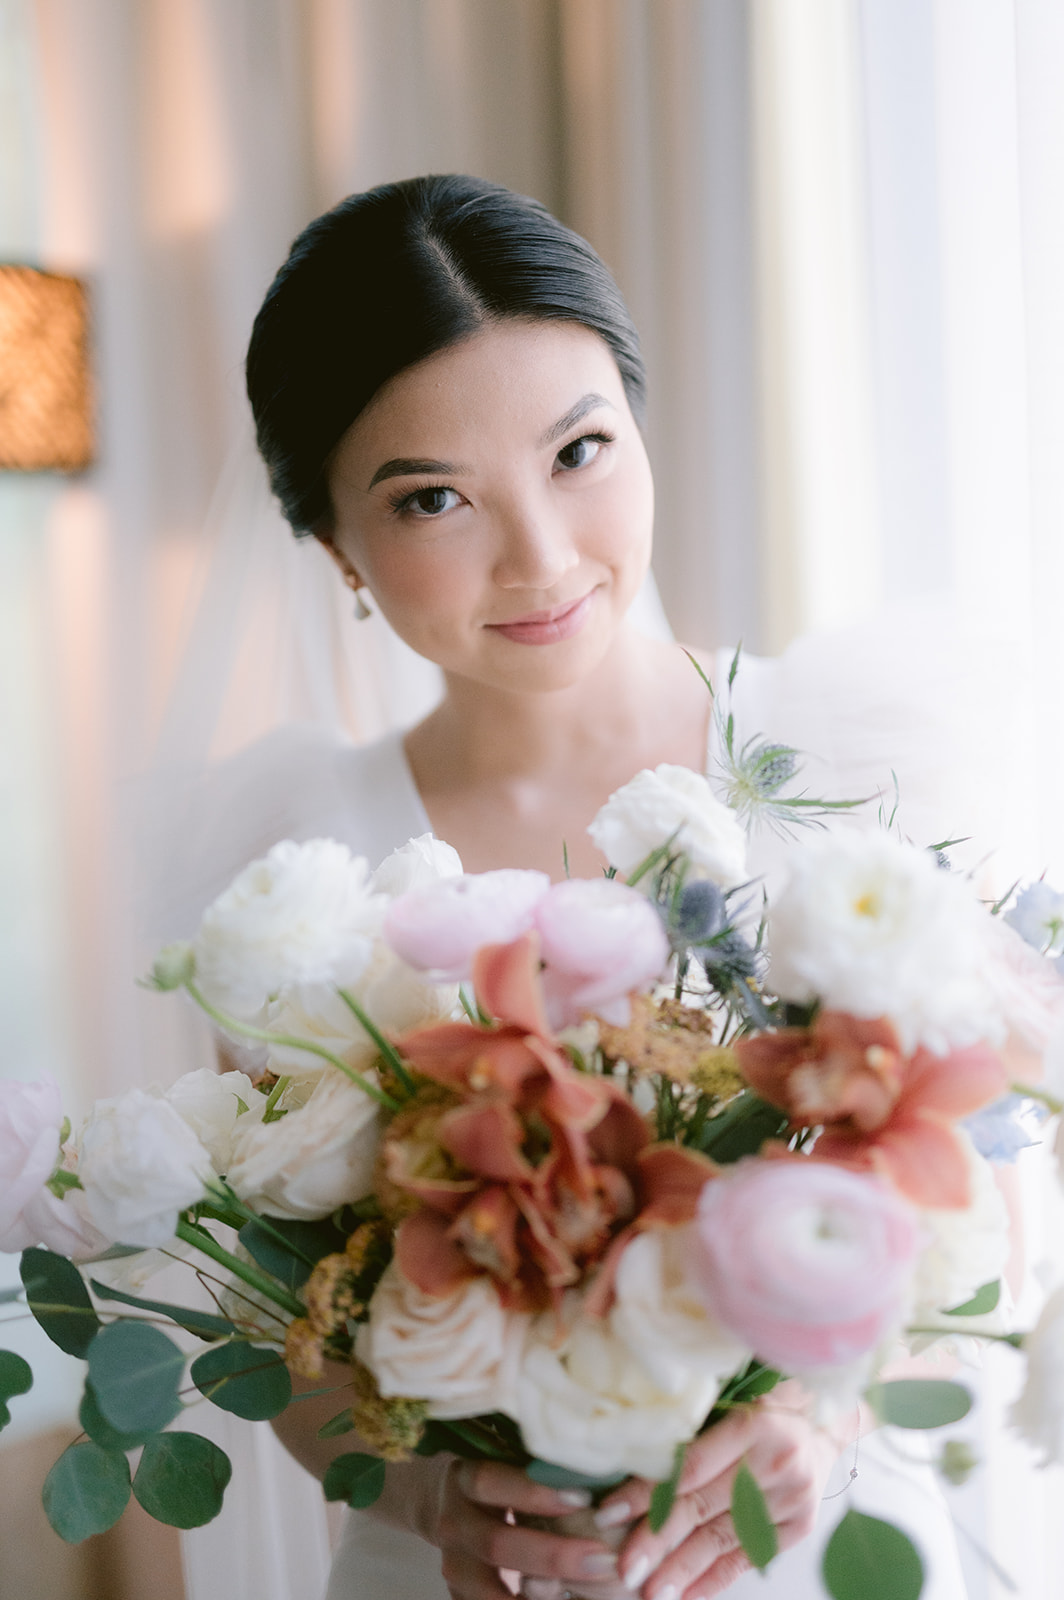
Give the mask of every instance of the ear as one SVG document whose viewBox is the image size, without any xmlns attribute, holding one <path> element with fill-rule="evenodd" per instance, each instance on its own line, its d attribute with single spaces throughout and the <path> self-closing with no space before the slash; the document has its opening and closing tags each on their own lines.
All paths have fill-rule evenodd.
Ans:
<svg viewBox="0 0 1064 1600">
<path fill-rule="evenodd" d="M 364 586 L 357 571 L 344 552 L 334 543 L 330 534 L 326 532 L 315 531 L 314 536 L 327 551 L 339 569 L 344 583 L 355 592 Z"/>
</svg>

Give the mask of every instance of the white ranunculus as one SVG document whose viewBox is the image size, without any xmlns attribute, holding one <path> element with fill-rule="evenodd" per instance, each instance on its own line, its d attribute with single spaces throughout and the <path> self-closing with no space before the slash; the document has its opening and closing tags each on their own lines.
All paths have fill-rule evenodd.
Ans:
<svg viewBox="0 0 1064 1600">
<path fill-rule="evenodd" d="M 754 1353 L 714 1319 L 691 1285 L 686 1265 L 690 1258 L 690 1228 L 660 1228 L 635 1236 L 622 1253 L 615 1277 L 615 1301 L 610 1314 L 610 1328 L 638 1360 L 654 1383 L 666 1394 L 681 1394 L 695 1374 L 714 1380 L 720 1388 Z"/>
<path fill-rule="evenodd" d="M 356 1355 L 373 1372 L 382 1396 L 420 1398 L 429 1402 L 429 1416 L 446 1420 L 497 1410 L 509 1388 L 530 1317 L 503 1309 L 493 1280 L 484 1275 L 467 1281 L 445 1296 L 428 1296 L 405 1278 L 394 1262 L 386 1270 L 371 1300 L 369 1319 L 357 1332 Z"/>
<path fill-rule="evenodd" d="M 450 1018 L 458 998 L 457 986 L 436 984 L 406 963 L 379 938 L 363 971 L 349 980 L 340 973 L 339 984 L 350 992 L 373 1023 L 386 1035 L 392 1036 Z M 360 1072 L 373 1063 L 378 1054 L 377 1047 L 332 984 L 301 984 L 288 987 L 268 1009 L 268 1024 L 271 1032 L 303 1038 L 315 1042 Z M 269 1045 L 269 1062 L 278 1073 L 304 1069 L 315 1057 L 295 1046 Z"/>
<path fill-rule="evenodd" d="M 371 1191 L 380 1129 L 380 1107 L 337 1069 L 326 1068 L 320 1073 L 308 1073 L 294 1082 L 277 1104 L 286 1114 L 270 1122 L 240 1118 L 234 1131 L 233 1158 L 226 1178 L 235 1192 L 249 1205 L 266 1215 L 307 1220 L 325 1217 L 344 1204 L 362 1199 Z"/>
<path fill-rule="evenodd" d="M 219 1074 L 208 1068 L 201 1068 L 180 1077 L 167 1091 L 165 1097 L 196 1135 L 208 1152 L 216 1172 L 225 1175 L 232 1159 L 233 1137 L 238 1116 L 252 1115 L 264 1105 L 264 1098 L 247 1075 L 237 1070 Z"/>
<path fill-rule="evenodd" d="M 79 1140 L 78 1174 L 84 1189 L 88 1216 L 109 1241 L 149 1247 L 167 1244 L 174 1236 L 179 1213 L 201 1199 L 215 1174 L 208 1151 L 176 1109 L 161 1096 L 135 1088 L 96 1103 Z"/>
<path fill-rule="evenodd" d="M 656 1479 L 668 1477 L 677 1446 L 697 1433 L 721 1387 L 716 1376 L 692 1373 L 682 1387 L 671 1393 L 660 1388 L 606 1319 L 580 1316 L 578 1296 L 569 1295 L 563 1313 L 565 1325 L 561 1333 L 554 1312 L 539 1315 L 531 1325 L 522 1350 L 515 1383 L 500 1407 L 518 1422 L 527 1448 L 538 1457 L 596 1477 L 621 1472 Z"/>
<path fill-rule="evenodd" d="M 210 1002 L 243 1021 L 259 1020 L 269 999 L 289 984 L 352 981 L 368 964 L 387 901 L 372 890 L 367 862 L 333 840 L 314 840 L 300 845 L 287 840 L 274 846 L 265 857 L 250 864 L 206 911 L 195 940 L 196 981 Z"/>
<path fill-rule="evenodd" d="M 394 897 L 414 889 L 419 889 L 445 878 L 461 876 L 464 871 L 458 851 L 429 832 L 412 839 L 385 858 L 373 874 L 372 887 L 375 892 Z"/>
<path fill-rule="evenodd" d="M 806 1002 L 813 999 L 863 1018 L 889 1017 L 907 1051 L 921 1044 L 939 1052 L 1001 1035 L 1000 1016 L 984 981 L 987 952 L 986 914 L 968 881 L 937 866 L 933 855 L 883 832 L 840 832 L 795 844 L 789 855 L 790 877 L 770 908 L 767 938 L 770 988 L 787 1000 Z"/>
<path fill-rule="evenodd" d="M 664 764 L 653 770 L 644 769 L 609 798 L 587 830 L 596 846 L 619 872 L 629 874 L 653 851 L 672 839 L 690 860 L 693 877 L 708 878 L 727 889 L 743 882 L 746 876 L 746 838 L 735 813 L 715 797 L 705 777 L 683 766 Z"/>
<path fill-rule="evenodd" d="M 1048 1299 L 1036 1326 L 1022 1343 L 1028 1364 L 1024 1388 L 1010 1411 L 1010 1422 L 1030 1445 L 1043 1453 L 1044 1464 L 1064 1464 L 1064 1287 L 1059 1287 Z"/>
<path fill-rule="evenodd" d="M 915 1306 L 912 1319 L 917 1325 L 943 1322 L 949 1332 L 1002 1331 L 1005 1308 L 1001 1307 L 989 1318 L 941 1318 L 941 1314 L 970 1300 L 983 1285 L 1002 1278 L 1009 1256 L 1009 1217 L 1006 1202 L 995 1182 L 990 1163 L 980 1156 L 963 1130 L 957 1129 L 968 1158 L 971 1201 L 968 1207 L 957 1209 L 926 1209 L 919 1217 L 928 1240 L 918 1260 L 913 1287 Z"/>
</svg>

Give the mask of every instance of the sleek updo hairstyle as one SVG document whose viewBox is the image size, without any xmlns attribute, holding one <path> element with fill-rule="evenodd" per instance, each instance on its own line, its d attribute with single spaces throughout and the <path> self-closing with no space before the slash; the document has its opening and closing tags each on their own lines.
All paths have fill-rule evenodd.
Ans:
<svg viewBox="0 0 1064 1600">
<path fill-rule="evenodd" d="M 642 427 L 645 410 L 645 372 L 635 329 L 615 282 L 594 249 L 534 200 L 469 176 L 423 176 L 351 196 L 310 224 L 297 239 L 256 317 L 247 358 L 247 389 L 273 490 L 295 532 L 329 535 L 332 512 L 326 475 L 330 454 L 376 392 L 394 375 L 499 320 L 511 318 L 576 321 L 602 337 L 616 361 L 633 414 Z"/>
</svg>

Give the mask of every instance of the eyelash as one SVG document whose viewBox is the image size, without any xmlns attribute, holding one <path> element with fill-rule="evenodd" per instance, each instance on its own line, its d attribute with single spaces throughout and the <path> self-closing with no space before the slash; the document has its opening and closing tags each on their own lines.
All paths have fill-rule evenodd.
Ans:
<svg viewBox="0 0 1064 1600">
<path fill-rule="evenodd" d="M 432 491 L 455 492 L 452 485 L 426 482 L 412 489 L 399 490 L 388 496 L 387 502 L 391 511 L 398 515 L 413 511 L 413 503 L 419 495 Z M 616 435 L 604 430 L 579 435 L 559 448 L 555 460 L 564 450 L 568 450 L 586 440 L 607 446 L 615 442 Z M 433 514 L 422 512 L 415 514 L 419 520 L 434 520 Z M 567 472 L 576 472 L 582 469 L 578 466 L 562 469 Z"/>
</svg>

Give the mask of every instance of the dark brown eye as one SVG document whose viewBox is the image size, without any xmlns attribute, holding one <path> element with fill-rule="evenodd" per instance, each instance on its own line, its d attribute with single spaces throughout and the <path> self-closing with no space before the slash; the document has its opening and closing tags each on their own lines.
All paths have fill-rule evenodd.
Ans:
<svg viewBox="0 0 1064 1600">
<path fill-rule="evenodd" d="M 455 490 L 444 487 L 432 487 L 416 491 L 405 499 L 403 508 L 425 517 L 433 517 L 453 508 L 459 498 Z"/>
<path fill-rule="evenodd" d="M 556 463 L 562 471 L 572 471 L 588 465 L 597 457 L 603 446 L 611 441 L 610 436 L 603 434 L 589 434 L 578 438 L 565 446 L 557 453 Z"/>
</svg>

